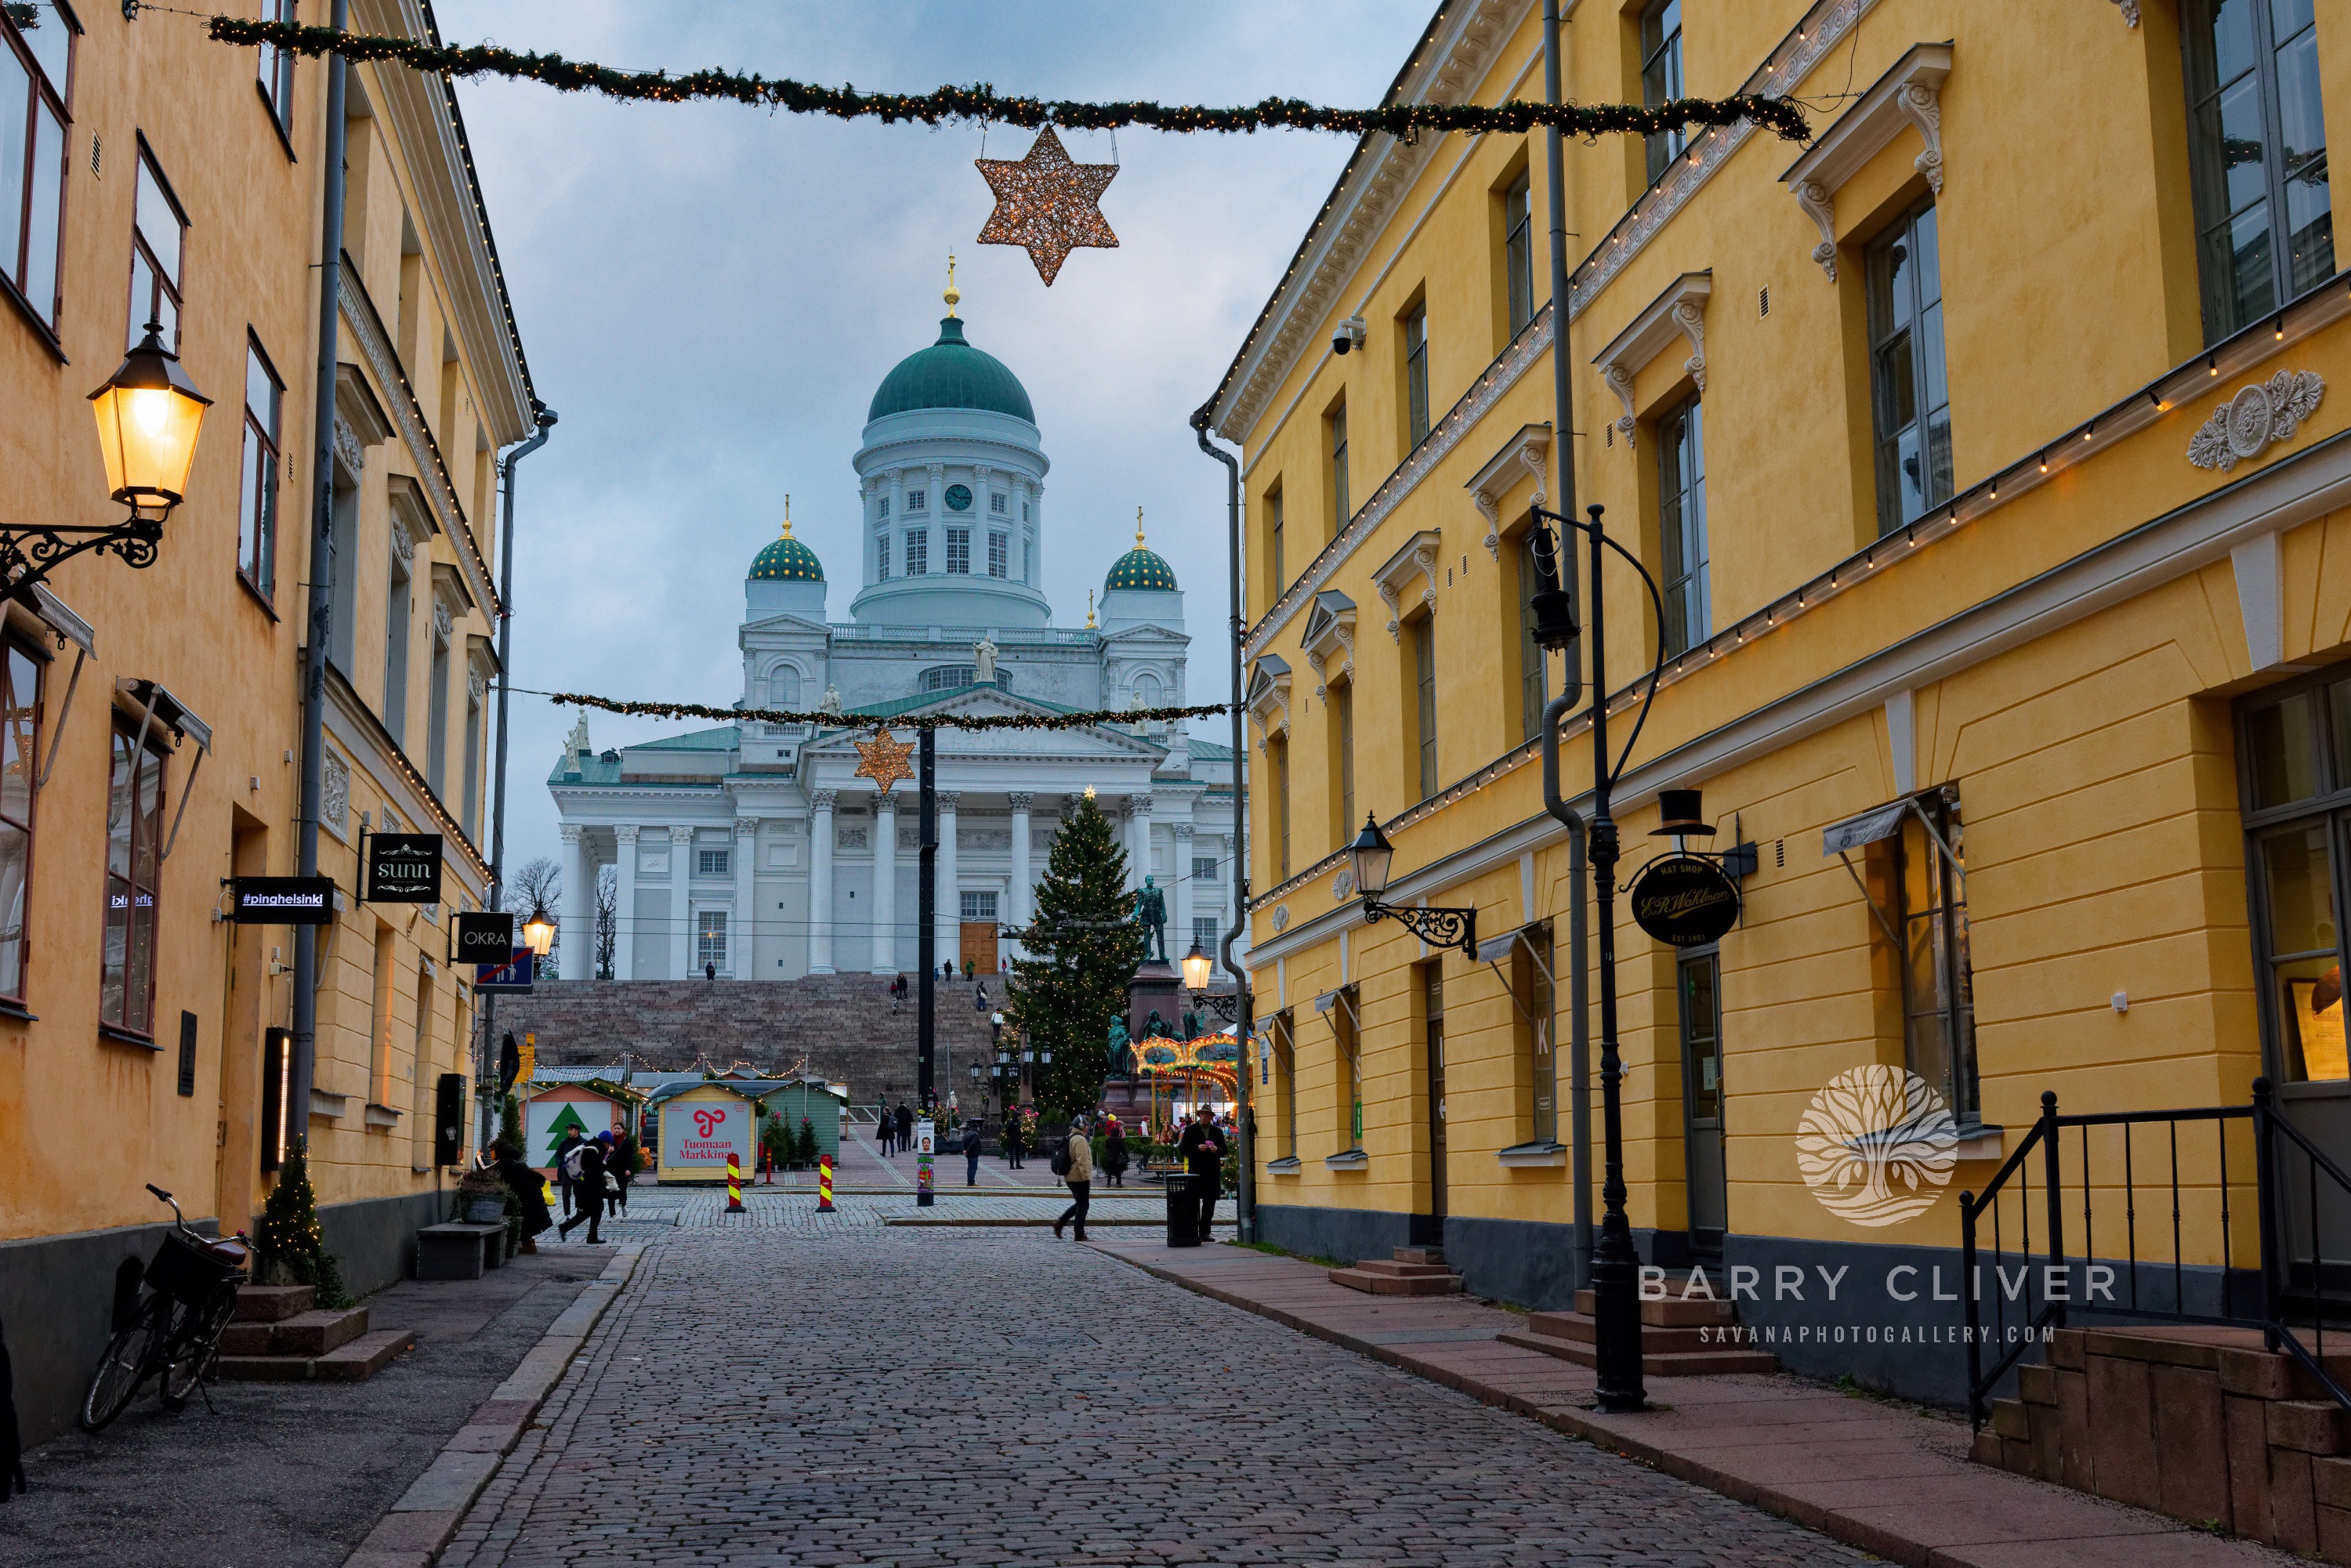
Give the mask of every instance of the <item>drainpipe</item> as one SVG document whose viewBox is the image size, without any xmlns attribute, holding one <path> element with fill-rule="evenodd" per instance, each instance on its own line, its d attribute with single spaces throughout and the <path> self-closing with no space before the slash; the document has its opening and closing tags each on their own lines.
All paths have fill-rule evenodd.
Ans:
<svg viewBox="0 0 2351 1568">
<path fill-rule="evenodd" d="M 1254 1025 L 1251 988 L 1236 953 L 1246 936 L 1249 897 L 1249 863 L 1246 852 L 1246 797 L 1241 786 L 1246 756 L 1243 647 L 1245 627 L 1242 594 L 1242 538 L 1238 464 L 1233 455 L 1209 444 L 1209 409 L 1205 405 L 1190 418 L 1200 449 L 1228 468 L 1230 621 L 1233 665 L 1229 702 L 1234 794 L 1233 866 L 1236 923 L 1220 944 L 1225 965 L 1237 982 L 1235 1034 L 1241 1051 L 1238 1076 L 1238 1175 L 1237 1237 L 1243 1244 L 1256 1240 L 1254 1159 L 1255 1134 L 1250 1092 Z"/>
<path fill-rule="evenodd" d="M 340 268 L 346 199 L 346 114 L 347 64 L 342 54 L 327 55 L 320 275 L 314 414 L 308 604 L 301 727 L 301 769 L 298 827 L 298 875 L 318 875 L 319 823 L 324 781 L 324 706 L 335 573 L 332 523 Z M 315 1066 L 318 955 L 321 926 L 293 926 L 292 1065 L 284 1114 L 291 1149 L 306 1149 Z M 348 26 L 348 0 L 332 0 L 330 27 L 339 34 Z"/>
<path fill-rule="evenodd" d="M 495 749 L 495 776 L 489 890 L 486 908 L 502 910 L 510 701 L 508 692 L 511 650 L 516 464 L 545 444 L 559 416 L 534 397 L 535 433 L 507 455 L 500 464 L 504 484 L 500 561 L 498 648 L 498 696 Z M 481 1000 L 476 1083 L 496 1082 L 496 1071 L 490 1057 L 490 1041 L 496 1038 L 496 993 Z M 479 1145 L 487 1145 L 496 1109 L 477 1092 L 481 1127 Z M 586 952 L 592 978 L 596 933 L 587 934 Z M 577 873 L 575 866 L 564 868 L 566 874 Z"/>
</svg>

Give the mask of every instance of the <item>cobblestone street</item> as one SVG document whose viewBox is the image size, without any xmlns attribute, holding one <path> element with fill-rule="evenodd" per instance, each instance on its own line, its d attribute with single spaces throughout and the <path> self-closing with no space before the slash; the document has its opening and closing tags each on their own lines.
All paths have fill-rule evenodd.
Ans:
<svg viewBox="0 0 2351 1568">
<path fill-rule="evenodd" d="M 1801 1528 L 1400 1372 L 1168 1284 L 1033 1228 L 925 1229 L 882 1225 L 882 1203 L 852 1204 L 820 1226 L 808 1198 L 755 1198 L 750 1224 L 705 1222 L 717 1199 L 699 1194 L 641 1204 L 630 1238 L 651 1243 L 636 1276 L 462 1525 L 442 1562 L 461 1568 L 532 1568 L 560 1563 L 901 1564 L 1343 1563 L 1393 1564 L 1837 1564 L 1872 1560 Z M 654 1207 L 673 1209 L 684 1223 L 654 1226 Z"/>
</svg>

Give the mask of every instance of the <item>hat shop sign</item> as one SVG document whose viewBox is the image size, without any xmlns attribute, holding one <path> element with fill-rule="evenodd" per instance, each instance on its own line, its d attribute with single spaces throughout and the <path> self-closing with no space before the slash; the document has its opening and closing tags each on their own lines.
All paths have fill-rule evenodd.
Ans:
<svg viewBox="0 0 2351 1568">
<path fill-rule="evenodd" d="M 1677 947 L 1698 946 L 1719 940 L 1737 922 L 1741 905 L 1738 887 L 1715 862 L 1696 855 L 1677 854 L 1660 858 L 1645 867 L 1635 882 L 1629 895 L 1633 917 L 1641 929 L 1655 938 Z"/>
</svg>

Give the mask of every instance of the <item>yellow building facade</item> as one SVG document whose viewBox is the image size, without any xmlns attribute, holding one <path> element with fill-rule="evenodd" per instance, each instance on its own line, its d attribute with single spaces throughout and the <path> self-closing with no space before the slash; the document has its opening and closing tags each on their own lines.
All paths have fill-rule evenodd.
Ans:
<svg viewBox="0 0 2351 1568">
<path fill-rule="evenodd" d="M 6 759 L 0 772 L 0 1136 L 14 1174 L 0 1199 L 0 1300 L 29 1441 L 68 1424 L 128 1265 L 152 1253 L 162 1208 L 143 1188 L 151 1181 L 225 1230 L 252 1228 L 288 1138 L 307 1135 L 327 1241 L 360 1292 L 404 1273 L 416 1226 L 443 1217 L 431 1096 L 442 1073 L 472 1074 L 475 998 L 448 960 L 448 916 L 486 898 L 487 680 L 495 674 L 496 450 L 532 430 L 531 390 L 455 99 L 442 82 L 385 67 L 349 74 L 348 208 L 335 401 L 336 641 L 330 649 L 321 869 L 341 890 L 341 913 L 322 933 L 316 1092 L 306 1108 L 281 1103 L 296 931 L 228 922 L 227 878 L 296 871 L 307 585 L 327 574 L 308 559 L 327 67 L 214 44 L 182 20 L 46 0 L 0 17 L 0 114 L 30 116 L 25 140 L 1 139 L 0 207 L 31 215 L 0 238 L 0 395 L 8 526 L 113 517 L 87 398 L 152 318 L 210 405 L 187 487 L 150 569 L 92 555 L 62 565 L 39 605 L 7 610 Z M 356 851 L 366 831 L 443 833 L 445 894 L 435 905 L 360 904 Z M 360 0 L 352 27 L 399 35 L 414 13 Z"/>
<path fill-rule="evenodd" d="M 2325 128 L 2351 124 L 2351 11 L 2163 0 L 2008 9 L 1910 0 L 1708 5 L 1583 2 L 1562 26 L 1566 97 L 1585 103 L 1758 92 L 1799 98 L 1816 131 L 1807 146 L 1751 129 L 1566 143 L 1573 431 L 1555 434 L 1542 136 L 1366 138 L 1204 413 L 1245 451 L 1253 904 L 1260 1234 L 1300 1251 L 1354 1259 L 1437 1233 L 1473 1291 L 1563 1306 L 1573 1281 L 1566 837 L 1541 802 L 1538 722 L 1562 669 L 1531 641 L 1531 507 L 1561 505 L 1561 468 L 1660 586 L 1664 615 L 1623 560 L 1604 570 L 1612 745 L 1622 747 L 1659 672 L 1615 796 L 1628 882 L 1655 851 L 1659 790 L 1701 787 L 1717 848 L 1755 846 L 1738 925 L 1709 946 L 1669 948 L 1616 908 L 1627 1207 L 1645 1263 L 1761 1281 L 1738 1305 L 1750 1327 L 1952 1330 L 1959 1309 L 1910 1283 L 1956 1281 L 1959 1191 L 1980 1189 L 2042 1113 L 2246 1104 L 2257 1075 L 2338 1163 L 2351 1146 L 2340 994 L 2351 756 L 2351 455 L 2330 392 L 2351 352 L 2325 182 Z M 1861 1220 L 1836 1185 L 1807 1184 L 1806 1115 L 1834 1113 L 1838 1079 L 1880 1066 L 1917 1076 L 1951 1117 L 1937 1168 Z M 1396 99 L 1492 102 L 1542 95 L 1541 19 L 1524 0 L 1458 0 L 1440 8 L 1392 89 Z M 1389 903 L 1474 907 L 1490 963 L 1364 919 L 1343 851 L 1370 814 L 1396 846 Z M 1911 1334 L 1891 1343 L 1779 1344 L 1787 1364 L 1949 1398 L 1964 1385 L 1959 1352 Z M 2250 1141 L 2230 1147 L 2237 1228 L 2225 1253 L 2210 1132 L 2184 1156 L 2185 1266 L 2250 1268 Z M 1563 727 L 1564 792 L 1590 812 L 1589 707 Z M 2102 1173 L 2096 1255 L 2122 1252 L 2120 1190 Z"/>
</svg>

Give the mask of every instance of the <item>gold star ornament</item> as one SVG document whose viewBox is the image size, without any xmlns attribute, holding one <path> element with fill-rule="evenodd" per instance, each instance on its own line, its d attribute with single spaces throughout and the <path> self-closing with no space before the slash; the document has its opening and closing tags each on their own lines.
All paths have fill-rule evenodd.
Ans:
<svg viewBox="0 0 2351 1568">
<path fill-rule="evenodd" d="M 878 791 L 887 793 L 898 781 L 913 778 L 914 770 L 908 760 L 916 748 L 914 743 L 897 741 L 887 729 L 882 729 L 872 740 L 853 743 L 862 760 L 852 776 L 867 778 L 875 781 Z"/>
<path fill-rule="evenodd" d="M 1045 285 L 1050 287 L 1071 249 L 1081 246 L 1114 248 L 1120 244 L 1099 209 L 1099 199 L 1118 171 L 1116 165 L 1081 165 L 1071 160 L 1050 125 L 1042 129 L 1021 161 L 979 159 L 975 162 L 998 200 L 993 213 L 977 237 L 978 243 L 1018 246 L 1027 248 Z"/>
</svg>

